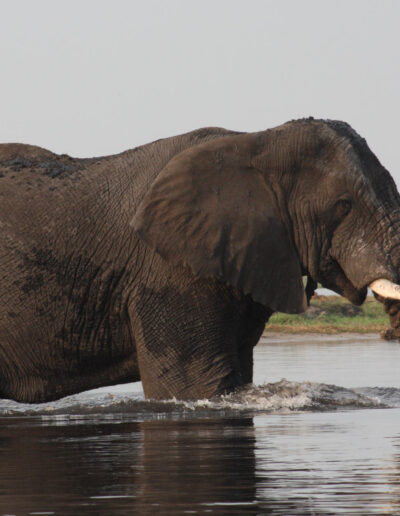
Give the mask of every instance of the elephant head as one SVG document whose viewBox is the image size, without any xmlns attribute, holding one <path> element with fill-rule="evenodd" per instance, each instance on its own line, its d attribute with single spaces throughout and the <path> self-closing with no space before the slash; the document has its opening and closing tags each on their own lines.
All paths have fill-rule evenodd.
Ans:
<svg viewBox="0 0 400 516">
<path fill-rule="evenodd" d="M 362 138 L 347 123 L 309 118 L 290 122 L 265 132 L 227 135 L 192 147 L 178 154 L 163 168 L 142 202 L 133 220 L 133 225 L 141 237 L 165 259 L 188 266 L 200 277 L 213 277 L 239 289 L 272 310 L 294 313 L 304 311 L 306 304 L 302 276 L 306 275 L 359 305 L 364 301 L 368 286 L 385 298 L 399 298 L 400 237 L 397 229 L 400 223 L 400 198 L 393 180 Z"/>
</svg>

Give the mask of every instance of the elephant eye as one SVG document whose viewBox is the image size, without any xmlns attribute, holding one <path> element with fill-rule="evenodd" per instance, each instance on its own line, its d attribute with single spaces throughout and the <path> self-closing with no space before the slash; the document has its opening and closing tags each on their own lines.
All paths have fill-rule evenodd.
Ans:
<svg viewBox="0 0 400 516">
<path fill-rule="evenodd" d="M 352 204 L 350 200 L 346 199 L 342 199 L 338 201 L 337 201 L 335 205 L 335 212 L 336 216 L 340 219 L 343 219 L 350 211 L 352 207 Z"/>
</svg>

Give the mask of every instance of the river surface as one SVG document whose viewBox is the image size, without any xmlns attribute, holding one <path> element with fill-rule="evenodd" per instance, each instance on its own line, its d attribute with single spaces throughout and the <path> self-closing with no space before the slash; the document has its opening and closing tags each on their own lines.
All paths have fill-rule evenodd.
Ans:
<svg viewBox="0 0 400 516">
<path fill-rule="evenodd" d="M 255 352 L 255 386 L 223 398 L 188 403 L 144 401 L 140 383 L 99 389 L 42 405 L 24 405 L 0 400 L 0 515 L 169 515 L 192 514 L 243 515 L 334 515 L 400 514 L 400 344 L 385 342 L 374 336 L 294 336 L 270 335 L 262 339 Z"/>
</svg>

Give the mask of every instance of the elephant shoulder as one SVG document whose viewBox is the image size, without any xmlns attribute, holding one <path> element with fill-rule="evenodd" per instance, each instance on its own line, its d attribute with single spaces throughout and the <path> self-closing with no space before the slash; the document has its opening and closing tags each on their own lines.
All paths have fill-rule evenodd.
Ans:
<svg viewBox="0 0 400 516">
<path fill-rule="evenodd" d="M 195 145 L 211 140 L 228 136 L 239 135 L 244 133 L 219 127 L 205 127 L 203 128 L 197 129 L 189 133 L 190 137 L 190 141 L 191 145 Z"/>
</svg>

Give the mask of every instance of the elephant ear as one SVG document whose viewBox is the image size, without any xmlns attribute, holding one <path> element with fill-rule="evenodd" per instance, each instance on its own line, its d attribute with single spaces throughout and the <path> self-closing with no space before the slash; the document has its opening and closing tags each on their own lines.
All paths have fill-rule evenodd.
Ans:
<svg viewBox="0 0 400 516">
<path fill-rule="evenodd" d="M 274 209 L 273 196 L 264 179 L 263 173 L 251 166 L 251 159 L 256 151 L 257 144 L 249 134 L 221 138 L 188 149 L 177 155 L 164 167 L 139 206 L 132 225 L 142 239 L 166 260 L 187 265 L 200 277 L 214 277 L 250 295 L 254 300 L 276 311 L 295 313 L 304 311 L 307 305 L 303 286 L 301 268 L 296 252 L 280 219 Z"/>
</svg>

